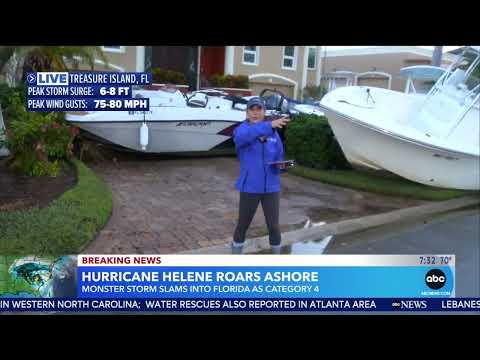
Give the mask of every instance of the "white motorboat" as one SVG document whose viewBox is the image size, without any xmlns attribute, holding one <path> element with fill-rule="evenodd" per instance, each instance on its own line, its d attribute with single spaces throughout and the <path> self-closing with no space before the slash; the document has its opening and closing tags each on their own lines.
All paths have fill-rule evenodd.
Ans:
<svg viewBox="0 0 480 360">
<path fill-rule="evenodd" d="M 351 163 L 378 169 L 384 169 L 410 180 L 432 186 L 470 190 L 480 190 L 480 127 L 479 101 L 480 93 L 480 82 L 477 76 L 480 64 L 480 52 L 475 48 L 471 47 L 467 50 L 476 55 L 464 71 L 464 57 L 460 57 L 438 80 L 427 95 L 410 94 L 378 88 L 361 86 L 342 87 L 326 94 L 320 104 L 345 155 Z"/>
<path fill-rule="evenodd" d="M 231 138 L 233 127 L 245 119 L 245 112 L 232 107 L 231 101 L 230 108 L 226 109 L 228 105 L 225 101 L 211 100 L 203 104 L 195 97 L 189 102 L 179 91 L 172 93 L 161 91 L 153 91 L 144 90 L 133 93 L 137 97 L 148 97 L 150 101 L 150 111 L 100 111 L 77 113 L 67 113 L 66 120 L 93 135 L 100 140 L 108 142 L 131 150 L 152 153 L 202 152 L 219 148 Z"/>
<path fill-rule="evenodd" d="M 76 113 L 67 113 L 66 120 L 91 134 L 98 140 L 120 146 L 129 150 L 154 153 L 206 152 L 212 150 L 233 148 L 232 136 L 234 128 L 241 122 L 245 120 L 246 99 L 219 93 L 212 90 L 199 91 L 184 95 L 180 91 L 144 90 L 134 90 L 134 97 L 148 97 L 150 101 L 150 111 L 100 111 Z M 278 97 L 272 98 L 274 105 L 267 111 L 267 115 L 275 115 L 289 112 L 288 102 L 281 93 L 277 92 Z M 303 111 L 310 114 L 319 111 L 308 107 L 298 109 L 294 111 Z"/>
</svg>

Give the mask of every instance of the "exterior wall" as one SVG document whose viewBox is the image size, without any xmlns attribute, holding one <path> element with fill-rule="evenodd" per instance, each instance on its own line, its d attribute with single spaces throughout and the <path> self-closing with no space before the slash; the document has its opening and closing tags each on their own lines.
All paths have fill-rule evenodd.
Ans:
<svg viewBox="0 0 480 360">
<path fill-rule="evenodd" d="M 259 58 L 258 65 L 247 65 L 243 64 L 243 46 L 235 46 L 234 63 L 234 70 L 236 75 L 250 75 L 258 73 L 273 73 L 297 81 L 301 80 L 301 75 L 303 56 L 303 46 L 297 47 L 297 65 L 295 70 L 290 70 L 282 69 L 283 50 L 283 46 L 259 46 Z"/>
<path fill-rule="evenodd" d="M 294 98 L 294 86 L 292 85 L 286 85 L 254 81 L 252 80 L 250 83 L 250 90 L 251 88 L 253 94 L 258 95 L 265 89 L 268 89 L 277 90 L 281 92 L 286 96 L 290 98 Z"/>
<path fill-rule="evenodd" d="M 265 88 L 276 88 L 291 97 L 295 97 L 294 92 L 301 89 L 302 82 L 304 51 L 305 46 L 296 46 L 296 65 L 294 70 L 286 69 L 282 68 L 283 56 L 283 46 L 259 46 L 257 65 L 243 64 L 243 46 L 235 46 L 234 53 L 234 74 L 239 75 L 244 75 L 248 76 L 260 74 L 272 74 L 272 75 L 259 78 L 257 77 L 250 80 L 251 87 L 256 94 Z"/>
<path fill-rule="evenodd" d="M 125 53 L 115 53 L 104 51 L 104 55 L 105 54 L 110 63 L 121 67 L 125 69 L 125 71 L 136 71 L 136 46 L 125 46 Z"/>
<path fill-rule="evenodd" d="M 132 72 L 136 71 L 137 59 L 137 46 L 124 46 L 124 53 L 116 53 L 104 51 L 104 53 L 109 63 L 109 67 L 107 67 L 103 64 L 100 63 L 100 59 L 96 59 L 98 60 L 95 65 L 94 70 L 99 71 L 121 71 Z M 79 67 L 80 70 L 91 70 L 87 64 L 81 64 Z"/>
<path fill-rule="evenodd" d="M 306 86 L 308 86 L 315 85 L 316 77 L 316 68 L 315 70 L 311 70 L 307 69 L 307 82 Z M 317 62 L 316 66 L 318 66 L 318 60 L 317 58 Z"/>
<path fill-rule="evenodd" d="M 381 54 L 338 56 L 328 56 L 327 52 L 327 57 L 322 59 L 322 74 L 335 71 L 342 70 L 352 71 L 357 73 L 361 73 L 373 70 L 388 73 L 392 76 L 391 89 L 404 92 L 406 80 L 401 78 L 399 74 L 401 68 L 406 66 L 421 65 L 429 65 L 432 58 L 425 56 L 409 53 Z M 448 64 L 445 60 L 442 65 L 446 66 Z M 376 79 L 371 86 L 377 83 Z"/>
<path fill-rule="evenodd" d="M 369 86 L 383 88 L 388 89 L 388 78 L 384 77 L 367 77 L 363 78 L 359 78 L 357 82 L 357 85 L 362 86 Z"/>
<path fill-rule="evenodd" d="M 307 65 L 307 79 L 306 86 L 309 86 L 316 85 L 316 74 L 317 70 L 320 65 L 320 60 L 318 57 L 318 45 L 316 48 L 316 60 L 315 69 L 308 69 L 308 62 Z"/>
</svg>

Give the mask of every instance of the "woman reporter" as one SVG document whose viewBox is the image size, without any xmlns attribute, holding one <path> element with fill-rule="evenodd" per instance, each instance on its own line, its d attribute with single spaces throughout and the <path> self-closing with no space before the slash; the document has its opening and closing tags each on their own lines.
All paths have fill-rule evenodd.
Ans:
<svg viewBox="0 0 480 360">
<path fill-rule="evenodd" d="M 280 136 L 276 130 L 288 125 L 289 119 L 285 117 L 271 121 L 265 118 L 265 103 L 261 97 L 252 97 L 247 104 L 247 119 L 235 129 L 233 138 L 240 163 L 240 175 L 235 184 L 236 189 L 240 191 L 239 214 L 237 225 L 233 236 L 232 253 L 241 255 L 246 233 L 255 214 L 259 203 L 261 202 L 269 234 L 269 241 L 273 253 L 280 254 L 281 235 L 279 225 L 279 205 L 281 185 L 280 180 L 280 173 L 286 170 L 284 164 L 271 164 L 284 160 L 284 149 Z"/>
</svg>

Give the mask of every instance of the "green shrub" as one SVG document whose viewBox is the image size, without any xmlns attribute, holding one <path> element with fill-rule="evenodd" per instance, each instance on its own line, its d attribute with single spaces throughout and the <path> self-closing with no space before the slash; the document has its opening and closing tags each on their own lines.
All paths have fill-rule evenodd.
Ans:
<svg viewBox="0 0 480 360">
<path fill-rule="evenodd" d="M 350 169 L 351 167 L 344 155 L 327 121 L 326 117 L 320 117 L 313 115 L 302 115 L 293 116 L 285 132 L 286 152 L 288 157 L 292 157 L 301 165 L 313 168 L 326 170 L 335 169 Z"/>
<path fill-rule="evenodd" d="M 209 80 L 210 85 L 216 87 L 220 87 L 224 88 L 225 87 L 229 87 L 229 85 L 225 76 L 218 74 L 214 74 Z"/>
<path fill-rule="evenodd" d="M 310 85 L 312 86 L 308 86 L 303 89 L 303 97 L 306 98 L 306 97 L 311 98 L 316 100 L 320 100 L 327 92 L 327 90 L 322 86 L 318 86 Z"/>
<path fill-rule="evenodd" d="M 26 90 L 24 85 L 19 86 L 15 87 L 10 87 L 4 83 L 0 83 L 0 106 L 3 111 L 5 126 L 6 124 L 7 128 L 11 118 L 15 116 L 25 106 L 26 102 Z"/>
<path fill-rule="evenodd" d="M 248 76 L 242 75 L 225 75 L 215 74 L 209 78 L 210 86 L 216 87 L 229 88 L 236 88 L 245 89 L 249 88 L 249 81 Z"/>
<path fill-rule="evenodd" d="M 231 87 L 234 88 L 239 88 L 248 89 L 249 87 L 249 80 L 248 76 L 242 75 L 238 75 L 236 76 L 230 75 Z"/>
<path fill-rule="evenodd" d="M 72 157 L 73 141 L 78 132 L 78 129 L 69 125 L 64 119 L 64 113 L 47 113 L 43 114 L 35 112 L 27 112 L 24 107 L 17 104 L 11 104 L 9 108 L 10 110 L 10 124 L 6 132 L 7 137 L 5 143 L 13 155 L 10 161 L 10 166 L 18 170 L 27 175 L 34 176 L 58 176 L 63 161 Z M 12 110 L 12 105 L 15 110 Z"/>
<path fill-rule="evenodd" d="M 153 82 L 158 83 L 181 85 L 187 84 L 186 83 L 186 79 L 184 74 L 180 72 L 158 68 L 153 68 L 151 72 L 152 74 Z"/>
</svg>

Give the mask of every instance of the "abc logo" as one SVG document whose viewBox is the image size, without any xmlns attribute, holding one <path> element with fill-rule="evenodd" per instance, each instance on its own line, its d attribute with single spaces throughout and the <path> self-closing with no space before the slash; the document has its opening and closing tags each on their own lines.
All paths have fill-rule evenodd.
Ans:
<svg viewBox="0 0 480 360">
<path fill-rule="evenodd" d="M 426 285 L 430 288 L 435 290 L 440 289 L 445 285 L 446 281 L 446 277 L 443 271 L 442 271 L 438 269 L 433 269 L 426 273 L 425 279 Z"/>
</svg>

